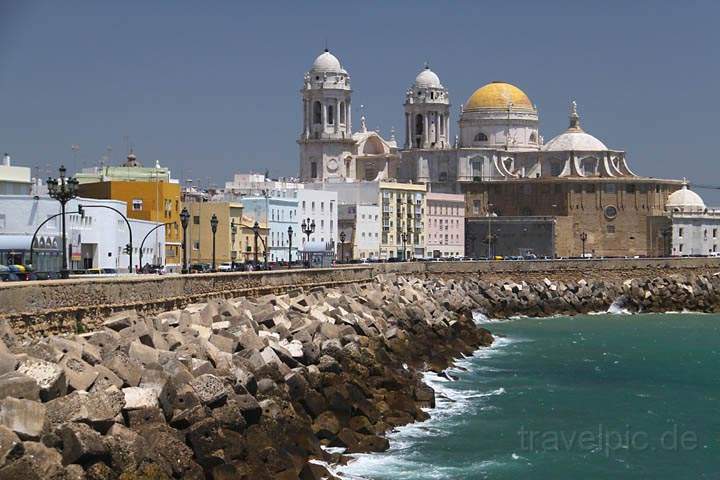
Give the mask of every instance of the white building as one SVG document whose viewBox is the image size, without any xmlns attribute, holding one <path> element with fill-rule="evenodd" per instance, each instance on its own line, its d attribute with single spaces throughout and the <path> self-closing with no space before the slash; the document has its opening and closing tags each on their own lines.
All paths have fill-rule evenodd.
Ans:
<svg viewBox="0 0 720 480">
<path fill-rule="evenodd" d="M 68 268 L 73 269 L 113 269 L 128 272 L 129 257 L 123 250 L 129 242 L 127 223 L 118 215 L 104 207 L 111 207 L 122 212 L 126 212 L 126 203 L 121 201 L 75 198 L 66 204 L 66 222 L 68 257 Z M 36 197 L 28 195 L 0 195 L 0 264 L 30 264 L 30 245 L 34 232 L 43 221 L 60 212 L 60 203 L 49 197 Z M 33 262 L 35 271 L 57 271 L 61 270 L 62 234 L 61 215 L 45 223 L 39 231 L 34 245 Z M 133 235 L 133 266 L 139 265 L 140 247 L 143 239 L 157 224 L 153 222 L 129 219 Z M 159 258 L 164 265 L 164 227 L 160 227 L 157 244 L 154 235 L 150 235 L 143 245 L 143 263 L 150 263 Z M 78 205 L 84 205 L 84 217 L 78 214 Z"/>
<path fill-rule="evenodd" d="M 298 245 L 304 246 L 308 238 L 302 231 L 302 225 L 303 221 L 315 224 L 315 231 L 309 235 L 310 242 L 326 242 L 335 243 L 339 242 L 338 235 L 338 212 L 337 208 L 338 200 L 338 192 L 309 189 L 302 189 L 297 190 L 298 198 L 298 216 L 296 226 L 294 230 L 298 235 Z"/>
<path fill-rule="evenodd" d="M 338 245 L 337 254 L 344 262 L 353 259 L 380 259 L 381 232 L 380 208 L 377 203 L 355 204 L 339 205 L 339 231 L 345 233 L 345 242 L 342 246 Z"/>
<path fill-rule="evenodd" d="M 5 153 L 0 164 L 0 195 L 31 195 L 33 188 L 33 181 L 31 177 L 31 169 L 28 167 L 12 166 L 9 154 Z"/>
<path fill-rule="evenodd" d="M 669 196 L 666 205 L 666 210 L 671 223 L 670 234 L 671 238 L 669 255 L 680 256 L 701 255 L 706 256 L 720 253 L 720 209 L 708 208 L 701 197 L 689 189 L 686 182 L 682 188 Z"/>
<path fill-rule="evenodd" d="M 428 192 L 426 196 L 427 227 L 426 244 L 427 255 L 435 258 L 444 257 L 462 257 L 465 253 L 465 200 L 464 195 Z"/>
</svg>

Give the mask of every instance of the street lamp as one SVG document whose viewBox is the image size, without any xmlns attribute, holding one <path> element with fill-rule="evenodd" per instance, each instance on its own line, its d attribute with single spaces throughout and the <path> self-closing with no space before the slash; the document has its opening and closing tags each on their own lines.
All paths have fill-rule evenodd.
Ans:
<svg viewBox="0 0 720 480">
<path fill-rule="evenodd" d="M 235 264 L 236 252 L 235 247 L 236 237 L 238 229 L 234 218 L 233 218 L 230 225 L 231 231 L 231 250 L 232 254 L 231 263 L 232 269 L 234 272 L 236 267 Z"/>
<path fill-rule="evenodd" d="M 587 233 L 586 232 L 582 232 L 579 237 L 582 243 L 582 257 L 584 260 L 585 256 L 585 243 L 588 237 Z"/>
<path fill-rule="evenodd" d="M 488 260 L 491 260 L 491 253 L 492 251 L 491 246 L 492 242 L 491 223 L 491 208 L 495 205 L 491 203 L 487 204 L 488 227 L 488 234 L 487 238 L 488 248 Z"/>
<path fill-rule="evenodd" d="M 344 252 L 344 244 L 346 239 L 346 235 L 344 231 L 343 231 L 339 234 L 341 253 L 341 263 L 345 263 Z"/>
<path fill-rule="evenodd" d="M 402 260 L 405 261 L 406 261 L 406 248 L 407 234 L 408 233 L 404 232 L 401 234 L 401 238 L 403 246 Z"/>
<path fill-rule="evenodd" d="M 78 179 L 74 178 L 66 178 L 66 168 L 62 164 L 59 170 L 59 179 L 48 178 L 47 183 L 48 191 L 50 196 L 60 202 L 61 206 L 62 224 L 62 262 L 61 277 L 67 279 L 69 275 L 67 257 L 66 232 L 66 222 L 65 215 L 66 203 L 77 196 Z"/>
<path fill-rule="evenodd" d="M 213 237 L 212 246 L 212 271 L 215 272 L 216 270 L 216 235 L 218 224 L 218 218 L 214 212 L 211 218 L 210 223 Z"/>
<path fill-rule="evenodd" d="M 252 229 L 254 234 L 254 260 L 255 266 L 257 266 L 258 260 L 258 245 L 259 229 L 259 225 L 257 221 L 255 221 L 255 222 Z"/>
<path fill-rule="evenodd" d="M 183 250 L 183 261 L 182 274 L 188 274 L 187 257 L 187 229 L 189 221 L 190 214 L 185 206 L 180 213 L 181 224 L 183 229 L 183 242 L 182 246 Z"/>
<path fill-rule="evenodd" d="M 315 221 L 310 219 L 311 218 L 307 218 L 307 220 L 303 220 L 301 227 L 302 232 L 307 236 L 308 243 L 310 239 L 310 235 L 315 232 Z"/>
<path fill-rule="evenodd" d="M 290 269 L 292 265 L 292 260 L 291 256 L 292 252 L 292 243 L 293 231 L 292 226 L 289 226 L 287 231 L 288 235 L 288 269 Z"/>
</svg>

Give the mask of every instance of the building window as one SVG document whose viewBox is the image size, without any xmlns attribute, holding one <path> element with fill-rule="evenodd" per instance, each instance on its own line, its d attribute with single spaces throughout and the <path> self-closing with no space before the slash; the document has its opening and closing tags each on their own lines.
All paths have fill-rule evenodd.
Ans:
<svg viewBox="0 0 720 480">
<path fill-rule="evenodd" d="M 0 230 L 4 230 L 6 227 L 6 215 L 4 214 L 0 214 Z"/>
<path fill-rule="evenodd" d="M 530 143 L 537 143 L 537 137 L 534 131 L 530 135 L 529 139 Z"/>
<path fill-rule="evenodd" d="M 717 228 L 713 228 L 712 233 L 713 238 L 716 238 L 717 236 Z"/>
<path fill-rule="evenodd" d="M 196 215 L 197 216 L 193 216 L 193 224 L 195 225 L 199 225 L 200 223 L 200 217 Z"/>
<path fill-rule="evenodd" d="M 679 252 L 683 253 L 681 252 L 683 252 L 683 249 L 684 245 L 683 244 L 679 244 Z"/>
<path fill-rule="evenodd" d="M 330 125 L 334 125 L 334 106 L 330 105 L 328 105 L 327 110 L 327 123 Z"/>
<path fill-rule="evenodd" d="M 320 205 L 320 212 L 324 212 L 324 202 L 321 202 Z"/>
<path fill-rule="evenodd" d="M 607 233 L 615 233 L 615 226 L 613 225 L 607 225 Z"/>
<path fill-rule="evenodd" d="M 488 138 L 486 134 L 482 132 L 480 132 L 475 136 L 474 141 L 479 142 L 484 142 L 488 141 Z"/>
<path fill-rule="evenodd" d="M 311 173 L 310 177 L 313 178 L 317 178 L 317 163 L 315 162 L 311 162 Z"/>
<path fill-rule="evenodd" d="M 313 105 L 313 123 L 316 124 L 321 124 L 322 120 L 322 106 L 320 102 L 316 101 Z"/>
<path fill-rule="evenodd" d="M 680 227 L 678 230 L 678 237 L 681 238 L 683 237 L 684 229 L 685 228 Z"/>
<path fill-rule="evenodd" d="M 143 200 L 141 199 L 133 199 L 132 202 L 132 207 L 133 211 L 141 211 L 143 208 Z"/>
<path fill-rule="evenodd" d="M 195 250 L 199 250 L 200 246 L 200 245 L 199 241 L 195 241 L 194 243 L 193 241 L 193 249 Z"/>
<path fill-rule="evenodd" d="M 345 104 L 346 103 L 342 102 L 340 104 L 340 113 L 339 111 L 340 123 L 345 125 L 346 121 Z"/>
<path fill-rule="evenodd" d="M 480 214 L 481 206 L 481 201 L 479 200 L 474 200 L 473 203 L 473 213 L 476 214 Z"/>
</svg>

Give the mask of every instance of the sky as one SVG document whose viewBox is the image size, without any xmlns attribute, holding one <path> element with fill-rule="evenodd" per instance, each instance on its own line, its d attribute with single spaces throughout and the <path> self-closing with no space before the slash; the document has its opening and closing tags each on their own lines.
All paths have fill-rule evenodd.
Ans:
<svg viewBox="0 0 720 480">
<path fill-rule="evenodd" d="M 626 151 L 631 168 L 640 175 L 667 178 L 687 177 L 695 184 L 720 185 L 720 174 L 717 169 L 720 56 L 720 1 L 467 1 L 449 2 L 399 1 L 327 2 L 151 1 L 44 1 L 0 0 L 0 152 L 10 152 L 15 164 L 35 167 L 44 177 L 64 162 L 71 170 L 98 164 L 105 155 L 113 165 L 122 162 L 130 145 L 142 163 L 149 166 L 157 161 L 172 168 L 173 177 L 222 186 L 235 172 L 269 172 L 273 177 L 297 175 L 303 75 L 327 45 L 351 75 L 353 88 L 353 125 L 359 128 L 361 104 L 369 126 L 387 136 L 393 126 L 402 145 L 403 96 L 426 61 L 450 91 L 453 115 L 450 135 L 455 135 L 460 107 L 478 87 L 495 80 L 509 81 L 524 90 L 540 110 L 540 132 L 546 142 L 567 128 L 568 105 L 573 98 L 578 104 L 583 127 L 610 147 Z M 720 191 L 698 190 L 705 198 L 720 204 Z"/>
</svg>

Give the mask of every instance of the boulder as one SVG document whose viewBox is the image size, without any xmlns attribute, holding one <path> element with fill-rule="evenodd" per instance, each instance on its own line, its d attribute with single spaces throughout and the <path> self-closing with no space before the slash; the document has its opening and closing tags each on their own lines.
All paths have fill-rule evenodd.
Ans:
<svg viewBox="0 0 720 480">
<path fill-rule="evenodd" d="M 40 390 L 38 384 L 32 377 L 13 371 L 0 376 L 0 399 L 8 397 L 12 397 L 20 399 L 40 400 Z"/>
<path fill-rule="evenodd" d="M 212 406 L 222 404 L 227 397 L 228 393 L 223 382 L 217 376 L 210 374 L 205 374 L 199 376 L 191 381 L 189 385 L 193 388 L 201 403 Z"/>
<path fill-rule="evenodd" d="M 44 405 L 36 401 L 11 398 L 6 398 L 0 401 L 0 424 L 4 425 L 24 440 L 35 440 L 39 439 L 45 430 L 47 425 L 47 418 L 46 409 Z"/>
<path fill-rule="evenodd" d="M 63 425 L 60 430 L 60 434 L 62 439 L 62 458 L 65 465 L 76 463 L 83 463 L 106 455 L 107 451 L 102 436 L 86 424 L 69 422 Z"/>
<path fill-rule="evenodd" d="M 3 425 L 0 425 L 0 468 L 10 461 L 11 462 L 18 457 L 22 455 L 24 451 L 22 442 L 16 434 L 10 429 Z"/>
<path fill-rule="evenodd" d="M 123 410 L 128 410 L 144 408 L 153 408 L 159 406 L 157 393 L 155 389 L 144 387 L 128 387 L 122 389 L 124 396 L 124 405 Z"/>
<path fill-rule="evenodd" d="M 74 390 L 87 390 L 91 387 L 98 375 L 98 371 L 89 364 L 84 361 L 78 356 L 65 355 L 60 364 L 63 369 L 69 385 Z"/>
<path fill-rule="evenodd" d="M 61 456 L 56 449 L 46 447 L 40 442 L 27 441 L 22 444 L 23 452 L 22 456 L 0 468 L 0 479 L 5 480 L 13 480 L 17 479 L 30 480 L 61 479 L 64 471 Z"/>
<path fill-rule="evenodd" d="M 39 387 L 40 392 L 40 397 L 44 402 L 66 394 L 67 388 L 67 380 L 63 369 L 56 364 L 47 361 L 31 358 L 29 358 L 20 362 L 17 372 L 34 379 Z"/>
</svg>

